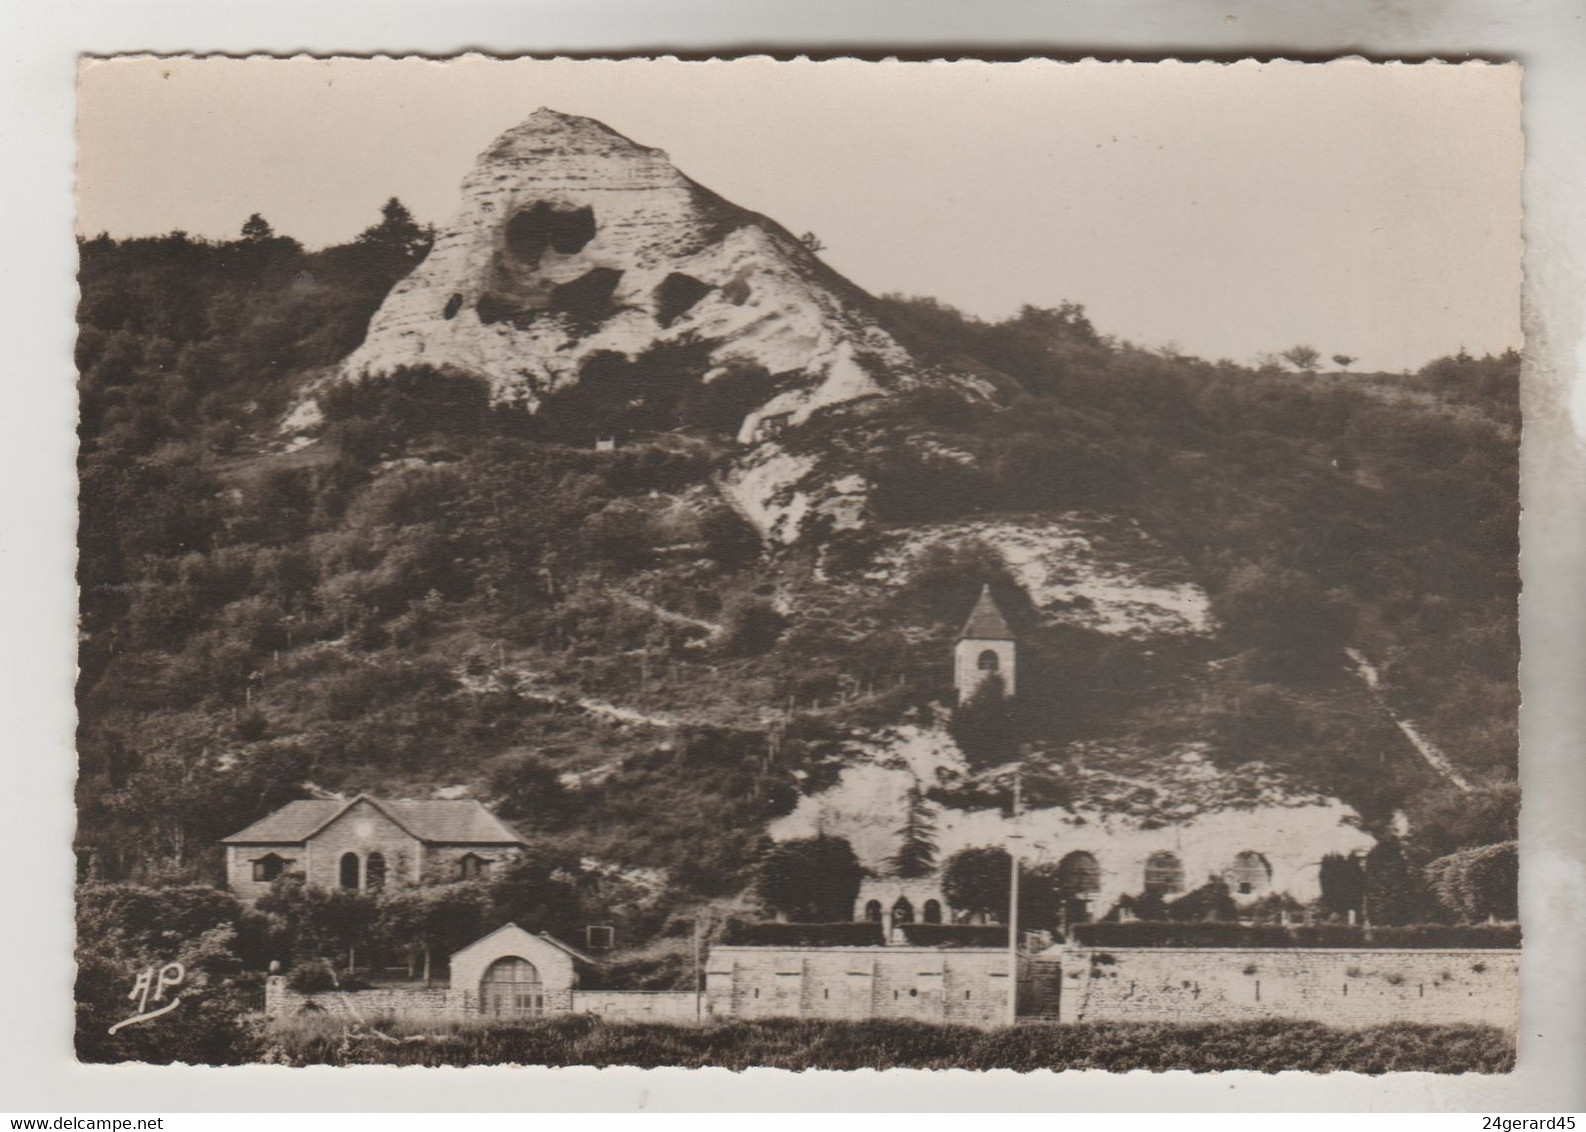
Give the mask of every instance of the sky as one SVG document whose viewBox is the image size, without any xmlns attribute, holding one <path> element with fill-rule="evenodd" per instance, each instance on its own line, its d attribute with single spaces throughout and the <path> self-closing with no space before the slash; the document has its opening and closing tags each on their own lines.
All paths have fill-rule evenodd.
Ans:
<svg viewBox="0 0 1586 1132">
<path fill-rule="evenodd" d="M 346 240 L 377 220 L 380 204 L 396 195 L 422 220 L 444 226 L 458 208 L 460 182 L 489 141 L 541 106 L 596 118 L 638 142 L 665 150 L 684 173 L 733 201 L 821 238 L 826 261 L 869 291 L 932 296 L 988 320 L 1070 299 L 1084 305 L 1098 330 L 1141 345 L 1242 362 L 1301 343 L 1359 359 L 1354 369 L 1408 370 L 1462 348 L 1477 354 L 1521 346 L 1519 68 L 1482 65 L 1149 64 L 566 61 L 304 59 L 125 59 L 84 62 L 79 77 L 78 232 L 123 237 L 173 231 L 230 239 L 253 211 L 312 248 Z"/>
</svg>

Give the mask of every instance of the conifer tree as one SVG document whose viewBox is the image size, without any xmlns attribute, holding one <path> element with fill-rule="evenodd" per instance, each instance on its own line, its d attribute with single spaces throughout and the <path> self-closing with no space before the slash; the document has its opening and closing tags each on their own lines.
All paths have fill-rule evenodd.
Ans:
<svg viewBox="0 0 1586 1132">
<path fill-rule="evenodd" d="M 936 852 L 934 813 L 917 781 L 907 791 L 905 823 L 897 832 L 901 840 L 898 851 L 887 862 L 890 871 L 899 878 L 911 879 L 929 875 L 936 868 Z"/>
<path fill-rule="evenodd" d="M 255 212 L 243 223 L 240 234 L 244 240 L 251 243 L 261 243 L 274 238 L 275 234 L 272 226 L 264 219 L 260 213 Z"/>
</svg>

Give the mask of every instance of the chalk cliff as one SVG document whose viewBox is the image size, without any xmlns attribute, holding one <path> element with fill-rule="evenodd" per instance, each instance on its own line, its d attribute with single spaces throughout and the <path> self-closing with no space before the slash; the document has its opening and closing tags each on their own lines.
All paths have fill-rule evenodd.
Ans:
<svg viewBox="0 0 1586 1132">
<path fill-rule="evenodd" d="M 712 382 L 736 368 L 764 370 L 772 378 L 765 400 L 744 415 L 737 440 L 761 451 L 746 451 L 743 466 L 723 479 L 724 488 L 765 533 L 785 539 L 797 537 L 800 518 L 825 507 L 840 524 L 851 520 L 864 485 L 846 481 L 835 492 L 815 460 L 783 458 L 771 438 L 776 431 L 801 425 L 820 408 L 858 402 L 940 380 L 982 397 L 989 389 L 973 378 L 927 372 L 878 319 L 871 297 L 820 261 L 804 244 L 774 221 L 725 200 L 675 169 L 664 152 L 635 143 L 592 119 L 541 109 L 493 142 L 464 181 L 458 218 L 439 232 L 426 261 L 395 287 L 373 318 L 364 343 L 342 364 L 342 377 L 375 375 L 418 363 L 471 374 L 488 382 L 495 400 L 534 409 L 550 393 L 577 382 L 587 360 L 606 351 L 633 357 L 657 345 L 688 340 L 708 343 L 710 367 L 701 379 Z"/>
</svg>

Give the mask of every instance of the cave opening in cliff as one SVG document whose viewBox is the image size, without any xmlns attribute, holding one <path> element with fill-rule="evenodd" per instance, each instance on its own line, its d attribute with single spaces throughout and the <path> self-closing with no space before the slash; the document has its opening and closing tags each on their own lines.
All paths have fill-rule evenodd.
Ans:
<svg viewBox="0 0 1586 1132">
<path fill-rule="evenodd" d="M 663 328 L 668 326 L 691 308 L 712 289 L 710 285 L 685 273 L 671 272 L 658 286 L 655 293 L 657 323 Z"/>
<path fill-rule="evenodd" d="M 593 208 L 589 206 L 567 209 L 540 200 L 530 207 L 516 212 L 506 226 L 505 236 L 508 248 L 515 257 L 531 266 L 537 266 L 547 248 L 566 255 L 578 252 L 594 238 L 596 230 Z"/>
<path fill-rule="evenodd" d="M 578 278 L 553 288 L 548 304 L 549 309 L 566 315 L 575 323 L 582 326 L 593 326 L 605 320 L 613 311 L 612 297 L 624 272 L 610 268 L 594 268 Z"/>
</svg>

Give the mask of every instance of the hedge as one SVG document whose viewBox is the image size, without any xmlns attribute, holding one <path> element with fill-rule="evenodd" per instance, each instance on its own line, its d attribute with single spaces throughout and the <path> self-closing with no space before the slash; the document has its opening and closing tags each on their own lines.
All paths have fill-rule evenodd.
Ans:
<svg viewBox="0 0 1586 1132">
<path fill-rule="evenodd" d="M 975 947 L 1007 947 L 1007 932 L 1005 926 L 999 925 L 914 923 L 901 926 L 901 931 L 907 943 L 914 946 L 922 946 L 952 948 Z"/>
<path fill-rule="evenodd" d="M 1509 1073 L 1515 1065 L 1514 1037 L 1494 1026 L 1393 1024 L 1355 1029 L 1335 1028 L 1312 1022 L 1272 1020 L 1211 1023 L 1029 1023 L 992 1029 L 900 1019 L 839 1020 L 805 1019 L 726 1020 L 710 1025 L 609 1021 L 586 1015 L 566 1015 L 508 1022 L 389 1022 L 374 1027 L 341 1018 L 300 1021 L 260 1034 L 265 1046 L 254 1059 L 295 1066 L 380 1064 L 438 1066 L 505 1065 L 764 1068 L 844 1070 L 901 1068 L 986 1070 L 1227 1071 Z"/>
<path fill-rule="evenodd" d="M 1367 928 L 1357 925 L 1252 925 L 1224 922 L 1192 922 L 1133 921 L 1089 923 L 1072 928 L 1074 941 L 1084 946 L 1129 947 L 1265 948 L 1504 949 L 1520 947 L 1521 933 L 1518 924 L 1474 925 L 1421 925 Z"/>
<path fill-rule="evenodd" d="M 885 945 L 882 925 L 867 921 L 824 923 L 788 923 L 771 921 L 752 923 L 736 922 L 728 923 L 721 942 L 726 945 L 749 946 L 817 947 L 846 946 L 881 947 Z"/>
</svg>

